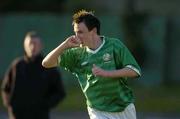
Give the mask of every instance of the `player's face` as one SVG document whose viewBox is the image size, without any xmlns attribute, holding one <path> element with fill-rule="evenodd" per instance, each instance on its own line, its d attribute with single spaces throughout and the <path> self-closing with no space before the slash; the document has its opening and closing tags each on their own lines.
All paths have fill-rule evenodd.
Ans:
<svg viewBox="0 0 180 119">
<path fill-rule="evenodd" d="M 76 22 L 74 25 L 74 30 L 75 34 L 81 42 L 83 46 L 89 46 L 89 44 L 91 44 L 93 36 L 93 32 L 88 30 L 88 29 L 84 23 L 82 22 L 78 24 Z"/>
<path fill-rule="evenodd" d="M 36 56 L 41 52 L 42 46 L 41 42 L 39 38 L 33 38 L 27 37 L 24 42 L 24 48 L 27 56 L 30 57 L 35 57 Z"/>
</svg>

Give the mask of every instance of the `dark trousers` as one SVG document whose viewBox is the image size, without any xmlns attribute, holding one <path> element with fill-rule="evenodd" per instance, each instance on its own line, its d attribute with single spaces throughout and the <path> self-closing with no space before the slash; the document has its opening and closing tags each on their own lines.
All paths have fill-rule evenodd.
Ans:
<svg viewBox="0 0 180 119">
<path fill-rule="evenodd" d="M 16 119 L 49 119 L 49 110 L 41 109 L 42 110 L 38 109 L 40 110 L 33 108 L 35 109 L 13 109 L 13 113 Z"/>
</svg>

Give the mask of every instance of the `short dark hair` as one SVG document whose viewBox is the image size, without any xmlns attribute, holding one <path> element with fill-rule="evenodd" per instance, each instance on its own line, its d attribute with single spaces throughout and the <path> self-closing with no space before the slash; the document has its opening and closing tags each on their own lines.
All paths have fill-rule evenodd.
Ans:
<svg viewBox="0 0 180 119">
<path fill-rule="evenodd" d="M 40 38 L 40 35 L 35 31 L 30 31 L 28 32 L 27 32 L 25 37 L 36 38 Z"/>
<path fill-rule="evenodd" d="M 73 26 L 75 23 L 80 24 L 78 23 L 84 22 L 90 32 L 93 28 L 95 28 L 97 29 L 97 34 L 100 35 L 100 23 L 99 19 L 95 16 L 94 15 L 92 11 L 88 12 L 85 10 L 81 10 L 79 11 L 73 15 L 73 24 L 72 22 Z"/>
</svg>

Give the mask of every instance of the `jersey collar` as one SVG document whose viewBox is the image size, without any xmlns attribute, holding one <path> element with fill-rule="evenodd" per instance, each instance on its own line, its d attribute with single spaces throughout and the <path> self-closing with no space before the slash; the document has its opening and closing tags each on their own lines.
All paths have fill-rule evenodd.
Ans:
<svg viewBox="0 0 180 119">
<path fill-rule="evenodd" d="M 103 36 L 99 36 L 101 37 L 103 41 L 101 45 L 95 50 L 89 49 L 91 48 L 86 47 L 87 52 L 93 53 L 94 54 L 98 52 L 103 46 L 105 43 L 105 37 Z"/>
</svg>

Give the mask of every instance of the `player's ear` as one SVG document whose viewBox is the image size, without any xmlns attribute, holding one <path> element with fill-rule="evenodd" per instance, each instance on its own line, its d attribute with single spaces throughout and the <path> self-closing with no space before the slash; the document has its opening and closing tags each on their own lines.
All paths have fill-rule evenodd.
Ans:
<svg viewBox="0 0 180 119">
<path fill-rule="evenodd" d="M 92 32 L 97 34 L 97 28 L 95 27 L 91 30 Z"/>
</svg>

